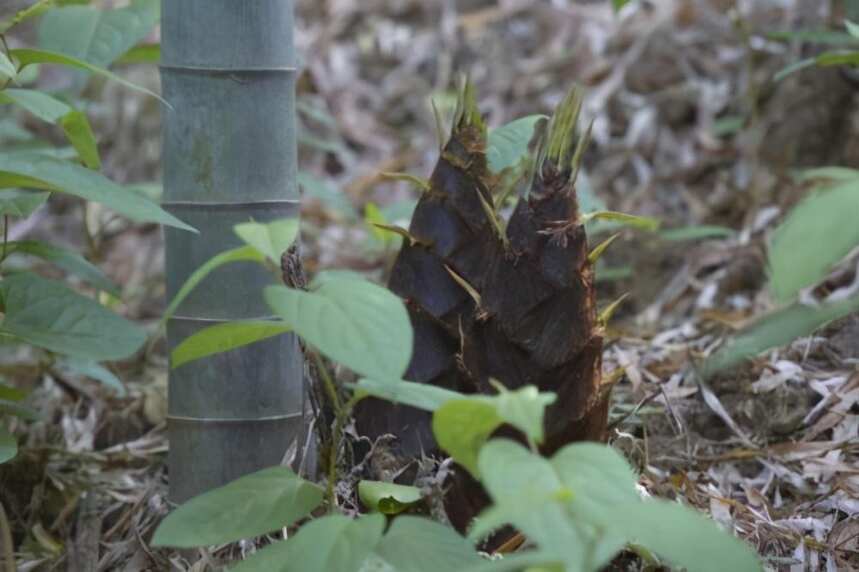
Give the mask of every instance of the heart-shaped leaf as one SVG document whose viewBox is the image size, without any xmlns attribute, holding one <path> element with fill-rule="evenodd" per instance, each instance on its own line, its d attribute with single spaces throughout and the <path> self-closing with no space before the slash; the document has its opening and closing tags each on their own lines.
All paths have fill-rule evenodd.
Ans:
<svg viewBox="0 0 859 572">
<path fill-rule="evenodd" d="M 321 503 L 324 494 L 321 488 L 296 476 L 289 468 L 280 466 L 268 468 L 238 479 L 224 486 L 195 497 L 178 508 L 167 517 L 156 530 L 152 543 L 156 546 L 169 546 L 186 548 L 219 544 L 255 537 L 284 527 L 307 515 Z"/>
<path fill-rule="evenodd" d="M 358 494 L 363 505 L 371 510 L 390 515 L 399 514 L 418 502 L 422 499 L 422 494 L 419 488 L 411 486 L 406 486 L 388 482 L 361 480 L 358 485 Z"/>
<path fill-rule="evenodd" d="M 329 279 L 323 275 L 311 284 L 311 291 L 302 291 L 279 286 L 270 286 L 265 289 L 265 298 L 272 310 L 299 335 L 325 355 L 358 373 L 370 377 L 398 379 L 403 375 L 411 358 L 413 335 L 410 319 L 402 301 L 388 290 L 365 280 L 341 277 Z"/>
<path fill-rule="evenodd" d="M 354 520 L 341 515 L 331 515 L 311 522 L 305 525 L 289 540 L 271 545 L 261 550 L 231 570 L 231 572 L 359 572 L 381 539 L 385 524 L 385 517 L 381 515 L 369 515 Z"/>
<path fill-rule="evenodd" d="M 279 266 L 281 256 L 294 242 L 298 234 L 299 224 L 297 218 L 289 218 L 266 223 L 249 222 L 236 225 L 233 230 L 244 242 L 253 247 L 275 264 Z"/>
<path fill-rule="evenodd" d="M 396 572 L 418 572 L 459 571 L 473 565 L 479 564 L 482 560 L 469 542 L 449 527 L 425 518 L 405 515 L 396 518 L 376 550 L 376 554 Z"/>
</svg>

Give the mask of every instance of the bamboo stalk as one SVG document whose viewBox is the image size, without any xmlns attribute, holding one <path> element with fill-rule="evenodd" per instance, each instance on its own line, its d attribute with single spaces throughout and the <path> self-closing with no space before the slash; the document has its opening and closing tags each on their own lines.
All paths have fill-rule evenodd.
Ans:
<svg viewBox="0 0 859 572">
<path fill-rule="evenodd" d="M 163 1 L 161 76 L 165 100 L 163 129 L 164 207 L 198 229 L 200 235 L 166 230 L 167 297 L 171 299 L 192 272 L 217 253 L 240 244 L 231 227 L 247 220 L 265 221 L 298 216 L 299 196 L 296 179 L 295 98 L 296 65 L 293 41 L 293 0 L 193 0 Z M 300 438 L 303 430 L 303 366 L 296 338 L 288 334 L 182 366 L 169 372 L 170 500 L 179 502 L 263 467 L 279 464 L 293 439 Z M 168 349 L 208 325 L 239 319 L 264 319 L 270 316 L 260 291 L 273 280 L 270 273 L 255 263 L 234 263 L 212 273 L 181 305 L 167 326 Z"/>
</svg>

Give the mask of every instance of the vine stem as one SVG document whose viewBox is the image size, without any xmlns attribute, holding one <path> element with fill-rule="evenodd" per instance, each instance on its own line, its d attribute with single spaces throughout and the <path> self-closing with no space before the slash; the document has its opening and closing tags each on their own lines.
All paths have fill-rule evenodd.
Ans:
<svg viewBox="0 0 859 572">
<path fill-rule="evenodd" d="M 318 352 L 308 348 L 320 377 L 322 378 L 322 383 L 335 412 L 335 422 L 330 444 L 326 493 L 329 503 L 329 511 L 333 512 L 338 507 L 335 486 L 338 477 L 337 472 L 337 460 L 342 438 L 343 429 L 354 401 L 354 397 L 344 406 L 341 401 L 333 378 Z"/>
</svg>

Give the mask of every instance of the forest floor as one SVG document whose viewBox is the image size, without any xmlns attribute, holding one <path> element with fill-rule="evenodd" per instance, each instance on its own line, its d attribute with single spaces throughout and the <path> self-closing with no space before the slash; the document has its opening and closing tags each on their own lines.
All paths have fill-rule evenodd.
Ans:
<svg viewBox="0 0 859 572">
<path fill-rule="evenodd" d="M 829 165 L 859 167 L 859 109 L 856 86 L 846 72 L 810 69 L 775 83 L 774 75 L 814 47 L 776 39 L 775 32 L 823 28 L 830 16 L 823 2 L 793 1 L 666 0 L 636 3 L 616 17 L 607 2 L 451 0 L 299 1 L 298 44 L 305 70 L 299 83 L 304 243 L 307 269 L 350 268 L 383 280 L 396 249 L 375 237 L 363 218 L 367 204 L 375 204 L 392 225 L 406 223 L 418 195 L 405 183 L 381 179 L 381 171 L 404 171 L 426 177 L 438 157 L 431 97 L 443 112 L 451 110 L 456 74 L 466 71 L 478 89 L 480 105 L 492 127 L 524 115 L 548 112 L 575 81 L 587 87 L 584 119 L 594 121 L 593 142 L 585 158 L 589 193 L 613 210 L 659 218 L 668 232 L 625 231 L 598 272 L 600 304 L 631 293 L 611 326 L 604 354 L 605 370 L 626 369 L 614 393 L 611 441 L 641 470 L 641 484 L 654 496 L 685 499 L 755 546 L 773 570 L 859 570 L 859 316 L 852 316 L 705 383 L 696 383 L 695 367 L 732 333 L 775 307 L 767 287 L 766 238 L 807 189 L 794 177 L 797 169 Z M 113 368 L 128 388 L 125 397 L 21 355 L 2 373 L 33 390 L 32 401 L 45 420 L 16 428 L 25 451 L 0 474 L 3 489 L 16 491 L 16 502 L 6 508 L 17 533 L 28 538 L 20 549 L 19 570 L 211 570 L 230 550 L 178 552 L 149 548 L 147 540 L 166 511 L 165 434 L 167 367 L 163 345 Z M 158 180 L 158 107 L 108 85 L 94 110 L 97 130 L 110 136 L 103 153 L 109 176 L 127 182 Z M 125 314 L 155 326 L 163 305 L 163 245 L 157 228 L 126 225 L 101 244 L 106 272 L 124 287 Z M 77 212 L 56 207 L 42 217 L 40 232 L 65 237 Z M 158 85 L 154 70 L 132 70 L 129 77 Z M 858 280 L 849 267 L 831 288 Z"/>
</svg>

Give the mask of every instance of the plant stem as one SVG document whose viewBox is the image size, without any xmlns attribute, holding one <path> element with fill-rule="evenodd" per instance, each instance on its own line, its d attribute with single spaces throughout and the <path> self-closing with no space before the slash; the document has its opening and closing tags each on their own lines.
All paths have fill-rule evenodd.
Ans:
<svg viewBox="0 0 859 572">
<path fill-rule="evenodd" d="M 337 506 L 337 501 L 335 489 L 335 484 L 337 480 L 337 459 L 344 425 L 348 415 L 340 400 L 335 382 L 320 355 L 317 351 L 308 348 L 324 387 L 335 413 L 335 422 L 330 444 L 328 464 L 328 475 L 326 493 L 329 503 L 329 511 L 334 511 Z"/>
</svg>

